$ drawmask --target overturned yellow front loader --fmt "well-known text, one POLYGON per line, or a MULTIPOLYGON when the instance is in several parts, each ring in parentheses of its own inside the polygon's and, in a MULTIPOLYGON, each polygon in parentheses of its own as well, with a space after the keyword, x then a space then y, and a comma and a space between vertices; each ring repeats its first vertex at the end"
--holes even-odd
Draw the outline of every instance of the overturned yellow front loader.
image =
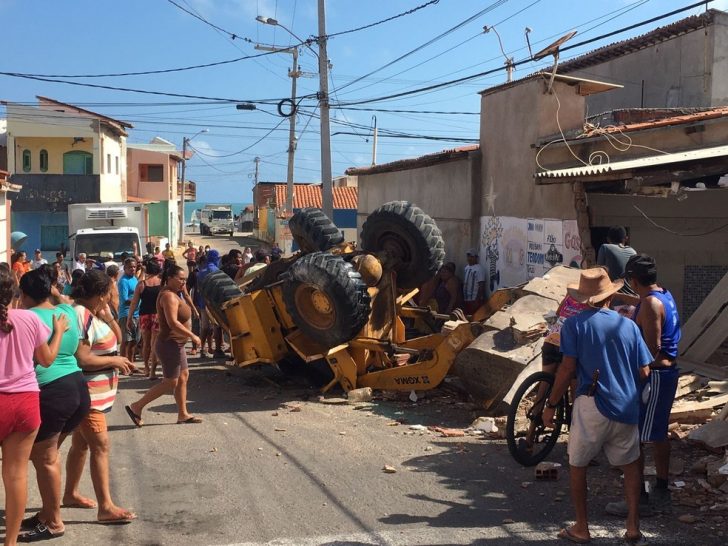
POLYGON ((275 365, 293 360, 302 366, 326 367, 330 372, 323 388, 327 391, 338 382, 345 391, 362 387, 390 390, 429 390, 440 384, 451 369, 456 356, 484 331, 481 323, 468 321, 462 314, 456 321, 411 303, 419 287, 435 275, 444 261, 444 245, 442 236, 434 221, 419 208, 407 202, 398 201, 384 204, 367 218, 361 233, 361 250, 344 242, 341 233, 319 209, 302 209, 289 220, 291 231, 301 250, 297 255, 274 262, 238 288, 223 272, 208 275, 201 289, 213 318, 229 332, 234 360, 237 366, 265 364, 275 365), (445 323, 441 332, 407 339, 405 323, 418 318, 445 323))

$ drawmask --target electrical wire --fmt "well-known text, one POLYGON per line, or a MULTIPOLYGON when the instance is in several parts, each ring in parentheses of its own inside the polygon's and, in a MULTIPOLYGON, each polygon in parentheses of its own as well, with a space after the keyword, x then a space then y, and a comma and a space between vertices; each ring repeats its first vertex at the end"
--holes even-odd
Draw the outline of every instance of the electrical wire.
POLYGON ((678 236, 685 237, 699 237, 709 235, 716 232, 728 227, 728 223, 724 224, 710 230, 704 232, 698 233, 684 233, 678 232, 666 227, 659 224, 649 217, 640 207, 633 203, 633 207, 649 222, 654 226, 659 229, 671 234, 678 236))
POLYGON ((264 140, 274 132, 281 124, 287 120, 287 118, 282 118, 278 124, 268 132, 257 140, 252 144, 236 152, 230 153, 231 154, 219 155, 209 154, 196 149, 190 143, 189 146, 192 147, 197 152, 204 156, 215 158, 222 158, 229 157, 243 153, 252 148, 264 140))
MULTIPOLYGON (((478 73, 431 85, 411 90, 374 98, 348 102, 332 105, 333 107, 359 105, 405 97, 446 87, 506 70, 507 66, 502 66, 478 73)), ((672 11, 599 36, 564 47, 560 48, 561 52, 567 51, 639 27, 706 4, 715 0, 701 0, 701 1, 672 11)), ((528 63, 532 61, 530 57, 514 62, 509 66, 516 67, 528 63)))
POLYGON ((332 109, 350 110, 357 111, 377 112, 388 113, 401 113, 424 114, 449 115, 467 115, 480 116, 480 112, 460 111, 444 111, 422 110, 391 109, 379 108, 365 108, 343 106, 337 107, 332 106, 332 109))
POLYGON ((95 78, 118 77, 160 74, 179 72, 224 65, 238 62, 244 60, 253 59, 270 55, 276 52, 264 52, 253 54, 226 60, 174 68, 142 71, 115 73, 97 74, 38 74, 32 73, 12 72, 15 74, 31 77, 56 78, 68 78, 72 79, 81 78, 95 78))
MULTIPOLYGON (((637 1, 584 22, 580 24, 558 32, 534 43, 534 45, 545 43, 554 38, 560 37, 567 31, 580 28, 591 23, 604 19, 609 18, 609 19, 580 32, 582 35, 623 15, 650 1, 651 0, 639 0, 637 1)), ((443 78, 469 70, 478 66, 486 65, 494 61, 500 60, 502 56, 497 56, 486 60, 470 65, 463 68, 440 75, 431 79, 431 83, 436 83, 438 79, 443 78)), ((517 52, 528 49, 524 46, 508 53, 509 57, 517 52)), ((509 18, 497 22, 495 26, 501 24, 509 18)))
POLYGON ((173 0, 167 0, 168 2, 184 12, 195 18, 214 29, 227 35, 233 40, 242 38, 239 34, 229 31, 219 26, 212 23, 203 17, 196 13, 182 6, 173 0))
MULTIPOLYGON (((251 103, 264 104, 276 103, 284 99, 241 99, 214 97, 177 93, 146 90, 81 82, 68 81, 64 80, 31 76, 8 72, 0 72, 0 75, 11 77, 27 79, 52 83, 60 83, 74 86, 95 88, 152 95, 185 98, 190 98, 203 100, 220 101, 231 103, 243 103, 247 102, 251 103)), ((315 98, 315 95, 307 95, 301 98, 315 98)))
POLYGON ((434 37, 413 49, 403 54, 391 61, 339 87, 338 92, 376 73, 381 71, 406 58, 448 35, 478 18, 487 13, 508 2, 508 0, 496 0, 496 1, 452 27, 434 37))
MULTIPOLYGON (((323 38, 327 39, 368 29, 414 13, 429 6, 437 4, 441 0, 431 0, 423 4, 417 6, 411 9, 381 20, 366 25, 343 31, 327 34, 323 38)), ((321 39, 321 36, 315 36, 312 41, 317 41, 321 39)))

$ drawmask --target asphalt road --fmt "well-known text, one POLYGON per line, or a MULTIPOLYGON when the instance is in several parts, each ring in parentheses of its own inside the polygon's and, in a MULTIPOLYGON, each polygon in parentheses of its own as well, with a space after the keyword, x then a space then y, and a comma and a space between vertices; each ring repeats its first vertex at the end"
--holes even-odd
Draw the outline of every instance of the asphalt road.
MULTIPOLYGON (((123 378, 113 411, 109 415, 112 442, 111 469, 114 500, 137 511, 140 519, 126 526, 96 525, 94 510, 63 509, 67 534, 51 542, 58 545, 222 545, 245 544, 305 545, 312 544, 399 545, 492 544, 556 544, 555 533, 571 516, 566 472, 555 482, 534 482, 532 469, 523 469, 511 460, 502 442, 477 438, 441 438, 435 433, 410 431, 408 424, 466 426, 474 416, 471 406, 447 389, 413 403, 404 396, 355 406, 322 403, 318 392, 300 379, 283 376, 271 369, 230 369, 219 363, 193 361, 190 384, 190 410, 206 420, 200 425, 176 425, 173 398, 161 398, 148 409, 143 429, 133 427, 122 407, 139 396, 151 383, 142 377, 123 378), (383 473, 384 464, 394 466, 396 473, 383 473)), ((593 472, 602 475, 599 488, 592 487, 593 535, 597 544, 613 544, 621 534, 621 522, 602 514, 602 505, 618 495, 619 475, 604 465, 593 472)), ((644 529, 652 544, 725 544, 724 539, 701 534, 697 542, 694 527, 663 518, 646 520, 644 529)), ((38 509, 40 503, 31 466, 29 514, 38 509)), ((564 448, 560 443, 552 458, 563 462, 564 448)), ((81 492, 93 495, 86 472, 81 492)))

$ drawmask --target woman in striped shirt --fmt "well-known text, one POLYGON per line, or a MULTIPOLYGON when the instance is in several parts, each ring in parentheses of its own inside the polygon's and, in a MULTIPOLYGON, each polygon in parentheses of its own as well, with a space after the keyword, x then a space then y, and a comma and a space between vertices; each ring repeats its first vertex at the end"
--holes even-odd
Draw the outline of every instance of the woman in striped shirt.
POLYGON ((99 523, 123 523, 131 521, 137 517, 133 512, 115 505, 111 498, 109 482, 109 456, 110 446, 105 415, 110 411, 116 395, 119 373, 130 375, 136 368, 127 358, 118 355, 118 339, 122 338, 118 324, 114 319, 108 305, 113 281, 105 273, 97 270, 89 270, 81 277, 72 294, 82 340, 77 352, 78 363, 84 372, 91 399, 91 410, 79 427, 74 431, 66 465, 67 477, 63 500, 64 505, 88 508, 95 508, 97 504, 79 493, 78 488, 89 448, 91 453, 91 478, 98 502, 98 519, 99 523))

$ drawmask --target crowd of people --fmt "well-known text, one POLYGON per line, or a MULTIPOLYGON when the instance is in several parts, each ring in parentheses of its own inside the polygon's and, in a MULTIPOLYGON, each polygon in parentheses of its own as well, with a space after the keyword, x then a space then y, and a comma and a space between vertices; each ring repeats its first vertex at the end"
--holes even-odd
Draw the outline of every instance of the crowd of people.
POLYGON ((189 412, 187 405, 188 364, 185 346, 191 340, 193 356, 199 350, 205 358, 204 342, 215 357, 225 357, 222 331, 210 321, 198 286, 206 275, 220 269, 236 279, 270 261, 270 253, 234 250, 221 258, 215 249, 189 245, 183 253, 187 268, 179 266, 168 244, 163 252, 157 247, 145 257, 122 255, 119 265, 111 257, 94 260, 81 253, 68 265, 60 251, 50 265, 37 250, 31 262, 23 251, 14 253, 10 264, 0 264, 0 438, 5 499, 5 545, 55 538, 66 533, 60 507, 96 508, 98 523, 129 523, 137 516, 113 501, 109 478, 110 440, 105 416, 114 405, 120 375, 143 374, 153 381, 161 364, 161 381, 155 382, 140 399, 124 407, 136 427, 143 427, 142 412, 148 404, 164 394, 173 394, 178 409, 177 424, 198 424, 203 420, 189 412), (27 461, 34 463, 42 505, 39 512, 23 520, 27 495, 27 461), (95 500, 83 495, 78 487, 88 458, 95 500), (71 444, 65 464, 66 478, 62 485, 60 447, 70 435, 71 444), (144 367, 139 370, 134 363, 139 352, 144 367))
MULTIPOLYGON (((191 356, 225 358, 224 333, 210 318, 199 287, 206 277, 220 270, 239 283, 280 257, 280 249, 233 249, 222 257, 216 249, 189 244, 182 255, 187 268, 179 266, 168 244, 163 252, 157 246, 144 258, 122 255, 122 263, 93 261, 81 253, 68 268, 61 253, 49 265, 38 250, 30 262, 22 251, 13 255, 12 264, 0 264, 0 437, 6 505, 6 545, 61 536, 65 531, 60 506, 96 508, 99 523, 130 523, 137 515, 113 502, 109 480, 110 441, 105 417, 113 405, 120 375, 142 373, 154 381, 160 364, 162 380, 154 383, 142 397, 124 407, 135 427, 144 426, 143 410, 161 395, 174 394, 178 424, 198 424, 203 420, 189 412, 187 402, 189 371, 186 344, 192 342, 191 356), (42 505, 39 513, 23 520, 27 495, 27 461, 34 464, 42 505), (88 457, 96 501, 82 495, 78 486, 88 457), (62 489, 60 447, 69 434, 72 440, 66 463, 66 482, 62 489), (143 370, 134 365, 139 347, 143 370)), ((543 421, 552 426, 557 402, 572 388, 573 408, 568 448, 572 497, 577 523, 560 531, 559 538, 581 544, 591 541, 587 516, 587 469, 602 449, 611 464, 623 469, 625 501, 608 504, 606 512, 626 518, 625 540, 636 545, 644 540, 639 527, 639 516, 670 512, 668 420, 678 381, 677 352, 681 325, 671 292, 658 284, 656 260, 629 247, 624 228, 614 226, 598 257, 599 267, 581 270, 579 285, 570 286, 543 341, 543 369, 557 376, 544 401, 543 421), (653 444, 657 481, 649 494, 645 486, 643 446, 653 444)), ((470 249, 462 282, 457 276, 455 263, 445 263, 434 279, 422 287, 420 302, 447 314, 460 307, 470 315, 487 300, 486 272, 478 262, 477 250, 470 249)))

